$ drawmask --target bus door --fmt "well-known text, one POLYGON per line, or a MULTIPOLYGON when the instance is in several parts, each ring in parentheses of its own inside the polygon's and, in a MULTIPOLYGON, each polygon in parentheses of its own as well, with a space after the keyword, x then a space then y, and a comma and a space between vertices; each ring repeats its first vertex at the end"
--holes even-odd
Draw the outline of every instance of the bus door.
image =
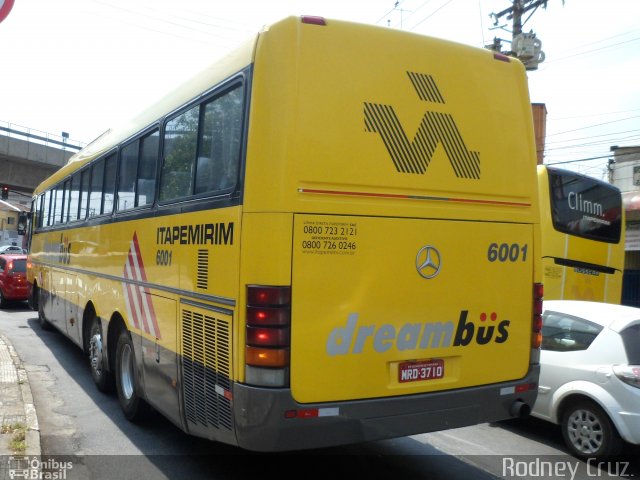
POLYGON ((82 325, 82 319, 79 307, 79 293, 77 287, 77 276, 68 272, 63 275, 65 306, 64 319, 66 323, 66 330, 68 334, 76 344, 80 345, 82 337, 81 331, 82 325))
POLYGON ((178 425, 182 425, 180 418, 178 379, 178 370, 176 306, 175 300, 154 294, 143 290, 141 297, 144 308, 138 326, 141 330, 141 345, 144 383, 147 399, 153 406, 178 425))
POLYGON ((50 271, 49 282, 44 283, 46 291, 48 289, 48 297, 45 301, 43 309, 45 316, 49 322, 56 326, 62 332, 67 333, 66 299, 67 277, 67 272, 51 269, 50 271))

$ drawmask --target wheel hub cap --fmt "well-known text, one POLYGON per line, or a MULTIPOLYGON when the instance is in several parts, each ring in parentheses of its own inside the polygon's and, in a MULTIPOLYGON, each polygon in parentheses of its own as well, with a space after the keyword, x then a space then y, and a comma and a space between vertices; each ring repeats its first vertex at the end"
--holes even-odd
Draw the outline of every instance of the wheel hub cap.
POLYGON ((102 343, 101 336, 96 334, 91 338, 90 343, 90 360, 92 369, 98 374, 100 374, 102 370, 102 343))

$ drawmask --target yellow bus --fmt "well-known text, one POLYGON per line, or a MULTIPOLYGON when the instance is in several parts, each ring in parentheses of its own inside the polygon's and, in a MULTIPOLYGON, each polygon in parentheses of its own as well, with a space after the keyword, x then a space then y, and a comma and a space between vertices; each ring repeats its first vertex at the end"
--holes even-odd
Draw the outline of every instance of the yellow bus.
POLYGON ((585 300, 621 304, 624 265, 624 212, 620 190, 607 182, 561 168, 538 165, 538 181, 540 198, 542 233, 542 247, 545 293, 545 299, 585 300))
POLYGON ((214 64, 130 122, 99 137, 37 188, 34 194, 29 277, 42 326, 57 328, 86 352, 97 387, 106 392, 114 385, 125 416, 137 421, 151 405, 187 433, 257 451, 278 451, 348 444, 464 426, 526 414, 536 398, 542 303, 539 208, 537 196, 534 139, 525 70, 520 62, 485 50, 400 31, 315 17, 290 17, 265 28, 243 47, 214 64))

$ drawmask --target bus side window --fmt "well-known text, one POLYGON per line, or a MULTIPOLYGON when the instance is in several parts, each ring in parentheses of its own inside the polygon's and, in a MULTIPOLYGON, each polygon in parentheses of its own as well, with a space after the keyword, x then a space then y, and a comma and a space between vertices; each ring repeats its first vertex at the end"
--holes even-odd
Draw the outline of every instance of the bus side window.
POLYGON ((139 165, 137 179, 136 204, 138 206, 148 205, 154 203, 156 180, 156 176, 158 159, 159 137, 159 132, 156 130, 151 134, 141 139, 139 165))
POLYGON ((121 149, 120 157, 119 176, 117 198, 117 211, 127 210, 135 207, 135 183, 137 175, 138 163, 138 141, 134 141, 121 149))
POLYGON ((70 210, 71 188, 72 179, 70 178, 64 182, 64 188, 65 192, 64 197, 64 207, 62 223, 69 223, 70 210))
POLYGON ((91 168, 91 177, 89 199, 89 205, 88 216, 91 217, 97 216, 101 214, 102 200, 103 191, 104 169, 105 163, 104 159, 100 159, 93 164, 91 168))
POLYGON ((51 199, 51 190, 47 190, 44 197, 43 204, 43 217, 42 226, 45 227, 49 226, 49 219, 51 199))
POLYGON ((80 195, 80 202, 79 219, 85 219, 87 215, 89 200, 89 182, 91 169, 87 168, 81 172, 80 195))
POLYGON ((238 87, 204 105, 203 123, 200 134, 198 159, 196 173, 195 194, 220 191, 232 188, 235 184, 238 170, 242 128, 242 87, 238 87))
POLYGON ((167 122, 164 134, 164 149, 163 156, 164 160, 161 175, 160 193, 159 197, 161 201, 170 200, 188 196, 192 194, 194 170, 196 159, 196 150, 199 119, 199 106, 196 106, 167 122))
POLYGON ((117 164, 116 159, 117 157, 115 153, 106 158, 105 163, 104 182, 101 214, 110 214, 113 212, 114 206, 116 182, 116 172, 117 164))
POLYGON ((71 179, 69 178, 64 182, 63 187, 64 192, 63 195, 63 202, 60 222, 64 224, 68 222, 69 210, 69 201, 71 194, 70 189, 71 191, 71 179))
POLYGON ((50 212, 48 226, 54 226, 56 222, 56 217, 60 215, 57 209, 57 203, 59 190, 57 186, 52 188, 51 192, 50 207, 50 212))
POLYGON ((43 208, 44 200, 44 194, 41 194, 38 198, 35 203, 36 209, 37 207, 36 214, 35 222, 34 224, 36 228, 38 228, 42 227, 43 208))
POLYGON ((80 192, 80 173, 75 173, 72 178, 71 183, 70 199, 69 208, 69 215, 68 217, 70 222, 78 219, 79 212, 80 192))

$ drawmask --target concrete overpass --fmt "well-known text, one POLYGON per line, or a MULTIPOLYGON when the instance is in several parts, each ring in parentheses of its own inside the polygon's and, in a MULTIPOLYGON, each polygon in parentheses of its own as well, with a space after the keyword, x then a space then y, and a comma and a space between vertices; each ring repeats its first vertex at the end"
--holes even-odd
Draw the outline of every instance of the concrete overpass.
POLYGON ((68 135, 64 133, 60 136, 50 134, 21 126, 0 121, 0 185, 7 185, 10 191, 8 202, 14 204, 29 205, 32 192, 38 184, 65 164, 71 156, 82 148, 85 144, 67 139, 68 135))

